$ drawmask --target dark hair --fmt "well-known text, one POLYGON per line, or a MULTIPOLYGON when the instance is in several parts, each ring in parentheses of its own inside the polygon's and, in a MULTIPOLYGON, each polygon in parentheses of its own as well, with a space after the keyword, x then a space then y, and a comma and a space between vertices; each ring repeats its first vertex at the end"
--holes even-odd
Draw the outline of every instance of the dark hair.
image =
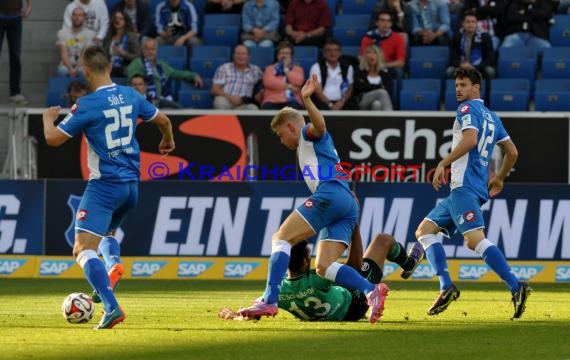
POLYGON ((288 267, 290 272, 299 272, 303 266, 304 260, 310 256, 308 247, 308 243, 305 239, 291 248, 290 258, 288 267))
POLYGON ((323 46, 323 48, 327 46, 328 45, 336 45, 340 48, 342 47, 341 42, 338 40, 334 38, 328 38, 325 42, 323 46))
POLYGON ((144 84, 148 83, 146 82, 146 78, 142 75, 138 73, 137 73, 133 75, 130 80, 130 84, 132 84, 132 80, 136 78, 141 78, 143 80, 144 84))
POLYGON ((474 10, 468 10, 464 12, 463 13, 461 17, 461 22, 463 22, 467 16, 472 16, 478 19, 477 14, 474 10))
POLYGON ((379 20, 380 15, 387 15, 391 18, 389 19, 392 20, 392 17, 390 11, 385 9, 380 9, 376 14, 375 21, 379 20))
POLYGON ((135 32, 135 27, 130 17, 124 11, 119 9, 119 10, 114 11, 111 16, 109 30, 111 36, 114 36, 116 33, 116 27, 115 29, 113 18, 114 18, 116 14, 122 14, 125 22, 125 27, 124 29, 125 33, 131 32, 135 32))
POLYGON ((79 91, 83 90, 87 91, 87 86, 83 81, 75 79, 76 80, 72 80, 68 85, 67 92, 69 93, 73 91, 79 91))
POLYGON ((83 57, 83 62, 91 71, 96 72, 108 72, 109 61, 108 56, 106 52, 102 47, 98 46, 91 46, 84 50, 83 57))
POLYGON ((293 57, 294 53, 294 47, 292 43, 286 40, 283 40, 278 44, 276 49, 275 52, 276 57, 277 55, 281 49, 288 48, 291 50, 291 54, 293 57))
POLYGON ((479 84, 480 86, 482 83, 482 76, 480 72, 476 69, 471 67, 459 67, 455 72, 455 78, 467 78, 471 81, 473 85, 479 84))

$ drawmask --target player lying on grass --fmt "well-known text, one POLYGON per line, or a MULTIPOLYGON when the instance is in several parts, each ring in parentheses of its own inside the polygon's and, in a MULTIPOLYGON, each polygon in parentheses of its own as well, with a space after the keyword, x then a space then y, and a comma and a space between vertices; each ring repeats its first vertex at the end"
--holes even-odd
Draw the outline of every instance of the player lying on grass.
MULTIPOLYGON (((358 321, 364 317, 369 307, 366 296, 358 290, 351 291, 317 275, 315 270, 310 268, 311 263, 310 250, 307 245, 307 241, 303 241, 292 247, 288 269, 288 276, 282 281, 278 299, 278 307, 287 311, 299 319, 307 321, 358 321)), ((358 226, 352 236, 347 264, 358 270, 366 279, 375 284, 380 283, 383 276, 382 269, 385 259, 399 264, 402 268, 401 277, 409 278, 421 261, 424 254, 422 247, 415 243, 407 256, 402 245, 391 236, 386 234, 380 234, 375 237, 367 248, 363 258, 362 242, 358 226)), ((218 316, 226 320, 249 320, 227 307, 219 310, 218 316)))

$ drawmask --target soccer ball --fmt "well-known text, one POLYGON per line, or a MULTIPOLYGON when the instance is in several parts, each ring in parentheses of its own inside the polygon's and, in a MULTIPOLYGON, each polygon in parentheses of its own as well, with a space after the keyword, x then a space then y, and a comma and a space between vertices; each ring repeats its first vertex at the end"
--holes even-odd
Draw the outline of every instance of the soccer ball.
POLYGON ((68 295, 63 302, 62 307, 62 314, 65 319, 70 323, 86 323, 90 321, 93 317, 94 311, 94 305, 91 297, 84 293, 76 292, 68 295))

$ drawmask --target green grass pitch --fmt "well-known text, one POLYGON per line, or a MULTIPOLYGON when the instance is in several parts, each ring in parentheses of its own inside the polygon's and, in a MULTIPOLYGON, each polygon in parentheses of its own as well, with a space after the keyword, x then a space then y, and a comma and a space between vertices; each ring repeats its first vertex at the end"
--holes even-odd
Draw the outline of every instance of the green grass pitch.
POLYGON ((224 321, 217 317, 217 310, 223 306, 237 307, 245 305, 262 293, 263 283, 258 281, 171 281, 151 280, 123 281, 116 294, 127 315, 126 321, 109 331, 92 331, 93 327, 100 318, 101 305, 97 305, 95 317, 90 323, 79 325, 67 324, 59 311, 66 294, 77 291, 90 292, 85 280, 40 280, 0 279, 0 359, 226 359, 309 359, 380 359, 384 360, 475 359, 570 359, 570 284, 531 284, 534 290, 527 304, 527 310, 522 319, 513 321, 510 295, 503 284, 458 283, 462 296, 442 314, 431 317, 425 314, 437 294, 438 283, 390 282, 391 289, 382 321, 374 327, 364 320, 353 323, 318 323, 300 322, 282 310, 277 317, 248 322, 224 321))

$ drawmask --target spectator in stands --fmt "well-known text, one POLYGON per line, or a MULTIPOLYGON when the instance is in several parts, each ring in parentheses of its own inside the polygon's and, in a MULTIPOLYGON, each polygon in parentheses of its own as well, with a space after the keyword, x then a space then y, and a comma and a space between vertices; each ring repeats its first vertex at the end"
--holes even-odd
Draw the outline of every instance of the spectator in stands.
POLYGON ((477 28, 477 18, 475 12, 471 11, 463 14, 462 26, 461 30, 453 37, 450 50, 450 65, 447 70, 447 78, 455 78, 455 72, 458 67, 474 67, 487 79, 491 79, 495 77, 495 71, 494 64, 495 54, 491 37, 486 33, 477 28))
POLYGON ((213 107, 216 109, 240 109, 255 110, 259 108, 255 103, 255 92, 256 88, 263 78, 262 70, 256 65, 250 64, 249 59, 249 49, 244 45, 238 45, 234 48, 233 57, 233 61, 223 64, 216 69, 213 80, 211 92, 214 97, 213 107))
POLYGON ((64 12, 64 27, 72 27, 72 14, 74 9, 79 6, 85 11, 85 26, 96 33, 96 36, 93 41, 93 44, 100 45, 106 36, 109 26, 109 21, 108 10, 104 0, 74 0, 69 4, 68 4, 64 12))
POLYGON ((208 0, 205 7, 205 14, 218 13, 241 14, 244 6, 245 0, 208 0))
POLYGON ((84 95, 87 94, 87 86, 85 82, 77 79, 75 79, 70 82, 67 89, 67 94, 68 104, 70 108, 77 100, 78 99, 84 95))
POLYGON ((354 96, 358 104, 360 110, 377 110, 392 111, 393 107, 391 99, 392 84, 392 80, 389 74, 386 70, 386 64, 383 57, 382 51, 377 45, 369 45, 365 50, 363 55, 360 58, 360 67, 356 70, 354 81, 354 96))
POLYGON ((146 80, 144 76, 136 74, 131 78, 129 82, 131 87, 132 87, 149 101, 159 108, 180 108, 175 106, 181 106, 177 103, 164 99, 151 98, 148 94, 146 80))
POLYGON ((332 23, 328 6, 325 0, 291 0, 288 7, 285 19, 285 29, 286 39, 296 45, 323 46, 328 29, 331 27, 332 23))
POLYGON ((560 0, 556 8, 556 14, 570 14, 570 0, 560 0))
POLYGON ((370 18, 369 29, 375 29, 377 26, 378 13, 382 10, 387 11, 391 18, 391 30, 398 33, 404 34, 403 36, 407 37, 407 34, 412 32, 412 20, 411 15, 412 11, 410 8, 409 3, 402 0, 380 0, 375 7, 373 12, 370 18))
POLYGON ((448 46, 450 41, 450 16, 448 6, 446 0, 411 0, 412 18, 412 45, 431 45, 448 46))
POLYGON ((80 61, 83 50, 92 45, 97 33, 85 26, 86 16, 85 9, 81 6, 77 6, 72 11, 71 17, 72 21, 70 27, 64 26, 57 32, 57 44, 59 48, 61 61, 58 67, 58 76, 68 76, 72 77, 83 76, 83 70, 80 61))
POLYGON ((126 14, 130 18, 136 32, 139 37, 154 36, 153 22, 151 18, 148 5, 142 0, 121 0, 118 4, 114 6, 111 12, 121 11, 126 14))
POLYGON ((1 51, 5 32, 7 37, 9 56, 9 62, 10 70, 9 77, 10 95, 9 99, 11 104, 19 106, 28 105, 27 99, 22 95, 20 86, 21 76, 21 63, 20 58, 21 54, 22 32, 22 19, 27 17, 31 14, 32 8, 32 0, 27 0, 25 7, 22 0, 2 0, 0 3, 0 51, 1 51))
POLYGON ((478 19, 478 28, 482 31, 488 33, 491 37, 493 42, 493 46, 495 50, 498 48, 501 40, 504 36, 504 16, 507 0, 464 0, 463 12, 470 11, 475 11, 478 19))
POLYGON ((526 46, 535 48, 540 50, 551 47, 551 45, 548 39, 550 22, 553 16, 553 4, 551 0, 513 0, 507 5, 506 16, 506 35, 500 47, 517 47, 526 46))
POLYGON ((323 48, 323 58, 313 65, 311 68, 309 77, 316 73, 318 80, 318 86, 313 100, 318 108, 324 110, 358 110, 358 105, 353 97, 353 90, 354 68, 352 64, 347 61, 341 60, 341 45, 339 41, 331 38, 327 40, 323 48))
POLYGON ((198 37, 198 15, 193 4, 186 0, 165 0, 157 5, 156 10, 156 15, 155 23, 157 32, 159 36, 158 40, 161 45, 190 46, 202 43, 198 37))
POLYGON ((281 109, 282 107, 289 106, 298 109, 302 109, 303 107, 300 95, 300 91, 305 81, 304 71, 301 66, 293 64, 292 59, 294 52, 294 47, 289 41, 282 41, 277 48, 277 63, 267 66, 264 71, 263 80, 264 89, 263 93, 261 109, 281 109))
POLYGON ((248 0, 243 7, 242 16, 242 32, 241 37, 243 44, 249 47, 259 46, 264 47, 273 47, 275 42, 279 40, 278 28, 280 19, 279 14, 279 3, 275 0, 248 0))
POLYGON ((181 105, 174 101, 170 89, 170 79, 177 79, 192 82, 198 87, 203 87, 203 81, 199 74, 189 71, 173 69, 166 61, 158 61, 157 58, 158 47, 157 40, 152 38, 146 38, 143 43, 142 50, 143 56, 134 59, 127 68, 128 78, 130 82, 135 75, 144 76, 147 86, 147 97, 153 101, 159 101, 162 107, 175 108, 181 108, 181 105))
POLYGON ((103 48, 108 52, 112 66, 111 77, 123 77, 127 75, 127 66, 133 59, 141 55, 140 45, 138 36, 134 30, 130 17, 123 12, 119 10, 112 14, 111 19, 111 23, 109 31, 103 43, 103 48))
MULTIPOLYGON (((376 29, 367 32, 362 39, 360 49, 360 55, 364 55, 364 51, 369 45, 373 44, 381 48, 386 66, 390 76, 395 83, 397 89, 401 89, 401 82, 404 76, 404 68, 406 61, 407 53, 405 41, 401 34, 397 33, 392 30, 392 18, 388 10, 380 10, 376 16, 376 29)), ((393 105, 398 105, 398 91, 390 91, 393 105)))

